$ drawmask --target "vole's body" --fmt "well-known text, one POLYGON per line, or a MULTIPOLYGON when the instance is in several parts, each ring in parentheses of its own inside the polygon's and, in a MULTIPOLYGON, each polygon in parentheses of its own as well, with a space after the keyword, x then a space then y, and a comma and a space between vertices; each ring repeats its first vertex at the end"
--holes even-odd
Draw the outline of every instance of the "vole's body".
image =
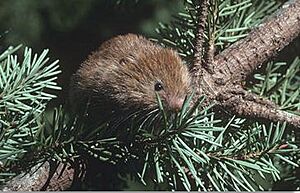
POLYGON ((116 111, 121 112, 135 111, 153 109, 157 107, 157 101, 155 91, 159 94, 165 107, 169 110, 178 110, 181 106, 185 96, 188 92, 190 84, 190 79, 187 67, 184 65, 176 52, 170 49, 164 48, 140 36, 129 34, 128 35, 118 36, 103 43, 97 51, 93 52, 81 66, 72 79, 70 95, 72 106, 77 110, 85 106, 89 98, 90 109, 100 117, 116 111))

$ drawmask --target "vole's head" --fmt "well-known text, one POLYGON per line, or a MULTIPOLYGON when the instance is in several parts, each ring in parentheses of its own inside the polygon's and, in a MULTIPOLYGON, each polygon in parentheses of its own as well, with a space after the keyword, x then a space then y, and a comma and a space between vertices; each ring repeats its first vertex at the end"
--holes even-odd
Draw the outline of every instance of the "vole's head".
POLYGON ((158 93, 166 110, 175 112, 180 110, 184 101, 185 96, 188 94, 190 85, 190 76, 188 70, 176 52, 170 49, 163 48, 143 38, 135 36, 139 42, 138 42, 136 46, 134 41, 132 41, 133 47, 121 55, 116 62, 117 64, 110 67, 108 72, 104 76, 105 81, 102 82, 107 85, 109 91, 109 95, 108 97, 115 101, 123 107, 131 109, 140 108, 152 109, 158 107, 157 102, 156 93, 158 93))

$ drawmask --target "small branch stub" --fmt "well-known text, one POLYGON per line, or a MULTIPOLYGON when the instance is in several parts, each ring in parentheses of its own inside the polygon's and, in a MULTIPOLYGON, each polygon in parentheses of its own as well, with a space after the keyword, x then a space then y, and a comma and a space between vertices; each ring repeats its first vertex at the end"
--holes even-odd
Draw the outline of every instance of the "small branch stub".
POLYGON ((205 41, 204 34, 207 20, 208 12, 208 6, 209 0, 199 0, 198 6, 197 4, 198 22, 198 26, 196 34, 195 43, 194 66, 193 64, 192 69, 192 71, 198 71, 200 70, 202 66, 204 41, 205 41))

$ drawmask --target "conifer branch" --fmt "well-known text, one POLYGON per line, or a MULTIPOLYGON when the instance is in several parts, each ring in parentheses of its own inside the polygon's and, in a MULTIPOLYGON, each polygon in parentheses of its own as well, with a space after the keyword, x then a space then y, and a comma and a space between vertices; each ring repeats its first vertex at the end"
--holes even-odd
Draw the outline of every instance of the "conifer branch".
POLYGON ((214 72, 214 66, 213 66, 215 54, 215 41, 216 25, 217 25, 216 23, 218 15, 218 6, 215 0, 211 0, 211 6, 210 4, 211 10, 211 16, 212 18, 208 21, 209 25, 212 25, 209 27, 208 36, 208 40, 205 52, 205 58, 204 60, 205 62, 204 69, 205 67, 208 72, 208 73, 213 74, 214 72))
POLYGON ((292 41, 300 34, 300 0, 290 0, 282 6, 282 8, 268 18, 259 26, 251 31, 247 37, 235 43, 215 57, 215 68, 216 72, 215 77, 222 78, 224 83, 229 84, 242 81, 260 65, 276 55, 281 50, 292 41))
POLYGON ((21 174, 15 177, 6 184, 2 189, 4 191, 38 191, 42 190, 53 191, 58 191, 65 190, 71 187, 73 181, 74 175, 74 168, 71 167, 70 164, 66 165, 61 163, 56 167, 52 177, 50 177, 50 169, 51 165, 48 161, 44 163, 35 165, 25 176, 21 174))
POLYGON ((195 45, 194 64, 192 67, 192 71, 201 69, 201 67, 203 63, 203 55, 204 39, 205 41, 204 34, 207 21, 208 11, 208 6, 209 0, 199 0, 199 2, 197 6, 198 21, 198 25, 196 35, 195 41, 196 39, 195 45))
POLYGON ((276 122, 286 122, 295 127, 298 128, 300 127, 300 116, 295 115, 281 110, 279 108, 276 104, 271 101, 249 92, 245 91, 242 89, 236 89, 228 94, 228 92, 220 94, 218 97, 219 102, 220 102, 222 107, 226 109, 230 109, 233 114, 241 116, 258 120, 270 120, 276 122))
MULTIPOLYGON (((300 126, 300 117, 295 115, 291 115, 282 111, 275 105, 267 107, 255 101, 250 101, 243 98, 238 93, 234 94, 229 94, 231 90, 236 89, 237 85, 241 85, 241 82, 260 65, 274 56, 300 34, 300 0, 291 0, 283 5, 281 9, 267 19, 258 27, 251 31, 247 37, 235 43, 215 57, 214 66, 215 74, 205 74, 199 79, 194 81, 197 92, 196 93, 197 95, 205 93, 208 97, 209 101, 217 100, 221 107, 239 115, 247 117, 267 119, 273 121, 285 121, 291 125, 298 127, 300 126), (224 98, 227 93, 226 98, 229 100, 224 100, 224 98)), ((237 91, 241 91, 240 87, 237 91)), ((273 102, 269 101, 270 105, 273 102)))

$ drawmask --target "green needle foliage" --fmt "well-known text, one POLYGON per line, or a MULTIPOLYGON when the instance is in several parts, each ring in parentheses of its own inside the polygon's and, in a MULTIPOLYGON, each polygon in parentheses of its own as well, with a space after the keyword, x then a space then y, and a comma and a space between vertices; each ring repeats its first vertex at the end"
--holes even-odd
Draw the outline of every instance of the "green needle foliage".
POLYGON ((137 125, 133 125, 128 129, 111 132, 110 137, 104 138, 109 129, 109 125, 103 125, 96 129, 88 130, 78 118, 72 119, 68 118, 61 107, 55 111, 51 122, 45 119, 45 125, 38 130, 37 138, 39 158, 45 160, 53 159, 60 162, 68 162, 87 155, 93 156, 103 162, 114 164, 126 163, 136 165, 130 173, 136 173, 142 183, 146 185, 151 182, 167 185, 172 190, 184 189, 189 190, 214 190, 219 191, 234 190, 245 191, 265 190, 257 180, 257 175, 266 180, 270 175, 275 181, 280 179, 280 171, 273 161, 276 158, 294 167, 299 167, 292 157, 296 153, 300 151, 292 139, 288 140, 284 136, 286 124, 272 123, 267 125, 256 122, 251 125, 245 125, 246 120, 234 117, 225 123, 215 117, 210 107, 201 107, 204 98, 200 98, 197 104, 189 108, 187 104, 191 99, 192 95, 186 99, 181 111, 175 115, 169 115, 164 110, 159 98, 160 110, 149 113, 149 117, 160 117, 160 126, 155 125, 158 120, 146 122, 143 118, 143 125, 137 120, 137 125))
MULTIPOLYGON (((210 0, 208 19, 206 27, 205 36, 206 43, 210 40, 214 42, 216 46, 215 49, 217 54, 231 44, 240 39, 247 36, 248 33, 251 29, 259 24, 263 18, 272 13, 279 7, 280 3, 275 0, 267 0, 263 1, 257 0, 247 0, 243 1, 231 0, 210 0)), ((162 36, 157 40, 166 46, 175 48, 184 59, 190 63, 192 61, 194 53, 195 36, 198 24, 198 19, 199 14, 196 8, 200 1, 192 0, 185 0, 185 10, 174 17, 174 21, 170 24, 159 23, 159 27, 155 30, 162 36)))
POLYGON ((271 62, 267 64, 266 71, 268 71, 264 74, 255 74, 255 78, 259 81, 252 89, 252 91, 263 96, 266 96, 275 102, 280 105, 281 109, 294 114, 299 114, 300 105, 299 96, 300 89, 299 87, 300 79, 299 75, 300 71, 300 60, 297 56, 290 65, 285 62, 271 62), (268 79, 271 81, 264 81, 268 79))
MULTIPOLYGON (((271 187, 265 184, 266 180, 274 182, 287 178, 297 184, 299 190, 299 184, 292 171, 299 167, 300 149, 299 140, 294 132, 284 123, 262 122, 235 117, 219 117, 214 113, 213 103, 209 107, 202 105, 205 97, 201 97, 192 107, 188 105, 192 99, 193 95, 187 96, 180 112, 176 113, 170 113, 165 110, 159 95, 157 95, 158 109, 147 112, 137 112, 128 117, 122 128, 114 129, 114 124, 106 123, 96 127, 92 127, 85 121, 86 115, 73 115, 68 113, 63 106, 57 107, 50 116, 45 111, 45 106, 49 100, 55 97, 50 91, 60 89, 55 81, 60 72, 56 61, 49 64, 46 51, 38 55, 33 55, 31 49, 25 48, 24 56, 20 62, 14 52, 20 47, 7 49, 0 57, 0 112, 1 120, 0 160, 2 165, 0 173, 0 179, 2 183, 19 173, 26 170, 40 162, 51 161, 74 164, 81 163, 90 158, 99 160, 99 164, 109 164, 117 166, 123 166, 123 173, 135 176, 136 180, 147 186, 154 183, 157 189, 181 190, 220 191, 246 191, 267 190, 271 187), (289 173, 283 177, 282 169, 289 166, 289 173)), ((255 0, 240 1, 230 0, 216 0, 211 2, 208 21, 205 33, 206 42, 213 40, 216 45, 216 51, 219 52, 234 42, 246 36, 250 29, 259 24, 264 17, 278 8, 279 3, 274 0, 261 1, 255 0)), ((254 85, 248 87, 250 91, 269 98, 280 105, 281 109, 296 114, 300 107, 299 85, 300 77, 300 61, 298 57, 291 64, 283 62, 269 62, 263 74, 257 73, 254 77, 254 85)), ((186 11, 175 17, 174 22, 169 25, 161 24, 157 31, 161 36, 160 43, 176 48, 189 64, 194 54, 194 42, 197 20, 196 1, 185 0, 186 11)), ((85 168, 74 167, 80 171, 85 168)))
MULTIPOLYGON (((58 67, 58 60, 50 63, 47 57, 48 50, 44 50, 40 55, 33 54, 31 48, 25 48, 23 57, 20 62, 17 55, 13 55, 21 46, 15 48, 11 47, 0 55, 0 130, 0 134, 1 138, 0 143, 0 161, 7 170, 6 165, 10 165, 22 158, 24 154, 31 151, 36 144, 35 136, 40 127, 38 121, 41 115, 44 111, 46 105, 49 100, 56 96, 50 93, 49 94, 49 89, 61 89, 56 84, 57 74, 61 73, 58 67)), ((5 173, 1 173, 0 176, 5 177, 10 174, 5 173)))

